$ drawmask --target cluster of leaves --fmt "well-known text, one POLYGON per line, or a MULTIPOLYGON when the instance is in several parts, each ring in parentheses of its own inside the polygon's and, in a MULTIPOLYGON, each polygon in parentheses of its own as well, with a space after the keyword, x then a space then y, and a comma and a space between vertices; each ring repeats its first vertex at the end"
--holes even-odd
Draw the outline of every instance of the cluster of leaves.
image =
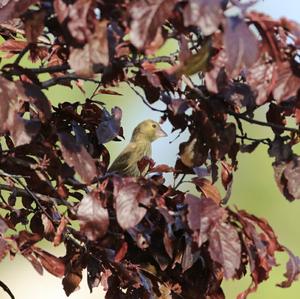
POLYGON ((0 80, 0 125, 1 141, 0 162, 1 190, 10 196, 0 196, 0 259, 20 252, 40 274, 44 269, 63 279, 63 286, 67 296, 76 290, 82 278, 82 269, 87 269, 89 290, 101 284, 106 291, 106 298, 224 298, 221 284, 223 279, 240 279, 249 271, 253 282, 238 298, 242 299, 257 289, 258 284, 267 279, 270 271, 276 265, 275 256, 276 251, 286 251, 290 257, 282 287, 290 286, 300 272, 300 259, 279 243, 274 232, 267 222, 243 211, 223 207, 230 197, 233 176, 238 164, 237 153, 252 152, 260 143, 268 145, 270 157, 274 157, 275 178, 281 192, 290 201, 300 198, 299 179, 299 157, 293 151, 293 146, 299 142, 300 102, 299 44, 300 40, 300 25, 286 19, 276 20, 248 9, 255 1, 243 4, 236 0, 149 0, 125 1, 80 0, 28 1, 0 1, 0 33, 3 39, 0 49, 14 63, 3 63, 0 80), (175 166, 157 165, 147 158, 139 162, 141 173, 147 166, 150 177, 121 177, 107 173, 110 157, 104 143, 122 138, 121 109, 116 107, 109 113, 101 102, 95 101, 95 94, 104 93, 119 96, 108 88, 120 82, 127 82, 148 107, 161 112, 163 121, 169 121, 175 130, 190 132, 188 140, 180 145, 178 159, 175 166), (60 102, 58 107, 53 106, 42 90, 59 84, 69 88, 83 88, 82 81, 96 82, 94 94, 83 103, 60 102), (274 133, 274 140, 249 138, 243 128, 243 122, 270 127, 274 133), (37 246, 43 238, 57 246, 64 243, 66 250, 65 257, 56 257, 37 246), (191 180, 199 192, 197 197, 177 189, 186 175, 192 175, 191 180), (156 51, 170 40, 177 41, 178 51, 167 56, 155 56, 156 51), (267 106, 266 121, 255 120, 254 111, 261 106, 267 106), (163 175, 170 171, 179 182, 173 186, 166 186, 163 175), (220 178, 226 193, 224 199, 214 184, 220 178), (151 106, 159 100, 167 107, 162 111, 151 106), (23 66, 26 56, 39 67, 23 66), (295 118, 295 127, 286 127, 286 118, 295 118), (235 9, 240 13, 234 16, 229 12, 235 9))

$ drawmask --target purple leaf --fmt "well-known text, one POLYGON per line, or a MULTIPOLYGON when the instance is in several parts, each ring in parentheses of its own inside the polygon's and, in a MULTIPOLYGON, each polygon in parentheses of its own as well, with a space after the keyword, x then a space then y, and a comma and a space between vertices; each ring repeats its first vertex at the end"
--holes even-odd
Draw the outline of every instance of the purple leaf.
POLYGON ((130 15, 132 19, 131 26, 130 24, 131 30, 130 35, 131 41, 136 48, 141 49, 149 45, 153 41, 156 36, 159 29, 171 15, 172 12, 177 0, 140 0, 142 1, 137 1, 131 6, 130 11, 130 15))
POLYGON ((65 133, 59 133, 59 139, 61 143, 61 148, 63 157, 67 163, 70 167, 74 167, 75 170, 86 184, 90 184, 97 175, 97 170, 94 159, 90 155, 84 147, 83 145, 77 144, 75 140, 72 136, 65 133))
POLYGON ((139 184, 131 180, 126 183, 126 179, 119 187, 114 189, 119 189, 114 191, 115 195, 116 205, 116 210, 117 220, 120 225, 123 229, 128 229, 133 227, 141 221, 145 215, 147 211, 145 207, 139 206, 141 205, 148 206, 152 197, 150 191, 143 187, 139 184))
POLYGON ((104 208, 102 203, 99 197, 97 192, 91 192, 86 194, 81 201, 78 206, 77 213, 77 217, 79 221, 80 225, 80 230, 89 240, 94 241, 102 237, 106 234, 109 224, 109 220, 108 209, 104 208))

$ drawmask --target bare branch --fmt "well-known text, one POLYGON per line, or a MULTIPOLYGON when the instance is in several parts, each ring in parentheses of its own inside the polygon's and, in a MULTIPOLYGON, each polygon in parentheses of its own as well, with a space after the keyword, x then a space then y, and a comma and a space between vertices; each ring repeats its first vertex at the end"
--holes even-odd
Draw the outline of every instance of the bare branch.
POLYGON ((18 65, 22 59, 29 49, 30 45, 28 43, 25 48, 21 51, 14 62, 15 65, 18 65))
MULTIPOLYGON (((37 198, 46 202, 51 202, 58 205, 65 205, 69 207, 73 207, 73 204, 63 199, 49 196, 38 193, 34 193, 37 198)), ((28 193, 25 189, 13 186, 6 185, 4 184, 0 184, 0 190, 10 191, 11 192, 15 191, 16 192, 16 196, 24 196, 28 195, 28 193)), ((33 193, 32 190, 31 193, 33 193)))
POLYGON ((5 283, 0 280, 0 287, 9 295, 11 299, 15 299, 14 295, 13 294, 9 288, 5 283))
POLYGON ((128 84, 130 88, 134 91, 136 95, 140 97, 146 106, 150 108, 152 110, 158 112, 164 113, 167 111, 165 110, 159 109, 154 107, 149 104, 142 94, 133 87, 129 82, 130 81, 125 82, 128 84))
MULTIPOLYGON (((47 67, 33 68, 23 68, 22 70, 16 69, 9 70, 10 75, 20 75, 24 73, 26 71, 36 74, 51 73, 61 72, 65 71, 70 70, 70 67, 68 63, 65 63, 61 65, 56 65, 47 67)), ((122 63, 124 67, 137 67, 144 63, 145 62, 154 63, 152 64, 159 63, 168 63, 172 65, 176 62, 177 58, 174 56, 169 56, 171 57, 165 56, 158 56, 160 57, 149 58, 145 58, 138 60, 134 61, 120 61, 120 63, 122 63)), ((101 65, 94 69, 95 74, 96 73, 103 73, 105 67, 101 65)))
MULTIPOLYGON (((282 126, 274 123, 266 122, 261 121, 253 119, 243 114, 237 113, 233 111, 227 111, 227 113, 235 117, 236 118, 241 119, 249 123, 267 127, 270 127, 276 129, 293 132, 298 134, 300 133, 299 129, 288 127, 282 126)), ((190 79, 183 75, 182 77, 184 82, 201 98, 203 99, 204 95, 200 89, 196 87, 190 79)))
POLYGON ((283 126, 273 123, 269 122, 265 122, 253 119, 243 114, 240 114, 232 111, 228 111, 228 114, 243 120, 249 123, 259 125, 259 126, 270 127, 276 129, 292 132, 299 134, 300 133, 299 129, 288 127, 283 126))
POLYGON ((72 73, 73 74, 68 74, 64 76, 58 77, 53 78, 48 80, 41 83, 41 88, 43 89, 47 89, 52 86, 59 84, 67 84, 71 82, 71 81, 82 80, 92 82, 98 84, 99 84, 100 81, 95 79, 82 77, 72 73))
POLYGON ((268 145, 270 144, 271 140, 269 138, 265 138, 259 139, 248 137, 247 134, 243 134, 245 135, 236 135, 236 137, 242 140, 243 143, 244 141, 244 140, 257 142, 262 143, 268 145))

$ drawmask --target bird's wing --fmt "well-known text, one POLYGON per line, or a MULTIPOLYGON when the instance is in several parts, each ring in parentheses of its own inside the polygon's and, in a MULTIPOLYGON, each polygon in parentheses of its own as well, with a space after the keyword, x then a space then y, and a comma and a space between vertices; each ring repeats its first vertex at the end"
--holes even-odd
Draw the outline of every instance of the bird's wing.
POLYGON ((122 175, 134 176, 138 176, 139 175, 137 165, 135 160, 136 152, 136 145, 132 143, 131 143, 127 145, 127 146, 119 155, 114 161, 110 167, 109 166, 108 172, 115 172, 122 175))

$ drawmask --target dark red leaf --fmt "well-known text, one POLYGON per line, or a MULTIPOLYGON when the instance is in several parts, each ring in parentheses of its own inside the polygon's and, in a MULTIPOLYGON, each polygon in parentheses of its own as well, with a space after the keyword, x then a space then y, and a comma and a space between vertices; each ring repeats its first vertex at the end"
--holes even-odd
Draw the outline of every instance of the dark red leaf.
POLYGON ((174 99, 176 100, 172 100, 168 106, 168 108, 175 114, 173 115, 182 114, 189 108, 189 104, 188 101, 179 99, 174 99))
POLYGON ((222 8, 222 4, 223 0, 190 0, 186 6, 184 12, 184 24, 187 26, 191 25, 195 26, 199 26, 204 35, 210 35, 216 31, 222 22, 224 17, 222 8))
POLYGON ((139 206, 141 205, 148 206, 152 197, 152 195, 149 190, 146 189, 139 184, 131 180, 127 181, 126 178, 121 185, 116 188, 116 183, 115 186, 114 194, 116 202, 116 210, 117 220, 120 225, 123 229, 128 229, 133 227, 141 221, 145 215, 147 211, 145 207, 139 206))
POLYGON ((253 91, 256 98, 256 105, 262 105, 267 101, 270 94, 275 84, 276 70, 275 64, 269 61, 262 56, 257 60, 253 66, 248 70, 246 78, 248 83, 253 91))
POLYGON ((114 95, 121 96, 124 95, 120 93, 113 90, 105 89, 99 89, 97 93, 97 94, 101 94, 114 95))
POLYGON ((44 230, 41 218, 41 214, 39 213, 35 213, 31 219, 30 222, 30 228, 32 232, 40 235, 43 236, 44 230))
POLYGON ((14 116, 9 124, 9 130, 15 146, 21 146, 19 145, 29 144, 32 140, 38 133, 40 131, 41 125, 39 121, 37 120, 27 120, 20 117, 19 115, 15 114, 14 116))
POLYGON ((221 176, 222 184, 225 190, 227 190, 229 185, 230 185, 233 179, 233 167, 224 161, 221 162, 222 167, 221 176))
POLYGON ((289 62, 283 62, 285 63, 277 64, 277 75, 276 80, 274 84, 273 95, 275 100, 279 103, 289 100, 292 96, 296 96, 297 92, 300 87, 300 79, 299 77, 294 75, 293 71, 289 62))
POLYGON ((245 219, 251 220, 255 225, 259 227, 265 235, 263 239, 265 243, 267 241, 268 242, 267 247, 268 245, 268 252, 270 255, 274 255, 275 251, 282 251, 283 249, 281 245, 280 245, 274 232, 272 228, 266 220, 262 218, 259 218, 254 215, 250 214, 243 210, 244 211, 237 211, 239 212, 239 216, 241 216, 245 219))
POLYGON ((153 160, 153 159, 150 158, 146 156, 144 157, 140 160, 137 163, 138 168, 140 172, 142 175, 147 173, 149 170, 150 172, 153 167, 154 167, 155 163, 153 160))
POLYGON ((181 264, 183 273, 184 272, 191 268, 200 256, 200 252, 198 251, 193 252, 192 249, 192 243, 187 241, 182 258, 182 262, 181 264))
POLYGON ((40 261, 42 265, 48 272, 57 277, 63 277, 65 273, 65 265, 62 259, 58 258, 51 254, 39 248, 34 248, 33 251, 40 261))
POLYGON ((194 239, 198 244, 199 247, 208 240, 210 231, 212 231, 218 223, 222 223, 227 216, 227 212, 213 201, 212 199, 208 198, 199 198, 194 196, 190 194, 186 194, 186 199, 188 206, 188 213, 187 218, 189 227, 193 230, 194 234, 193 235, 194 239))
POLYGON ((103 21, 98 23, 97 24, 95 30, 88 38, 88 41, 83 48, 73 48, 70 55, 69 59, 69 63, 72 68, 78 75, 88 77, 92 76, 96 67, 100 65, 108 66, 109 62, 109 53, 107 37, 107 21, 103 21))
POLYGON ((286 182, 286 186, 285 187, 288 194, 292 196, 293 199, 300 199, 300 188, 299 184, 300 174, 300 158, 298 157, 294 157, 296 158, 292 160, 288 163, 286 165, 283 175, 286 182))
POLYGON ((220 204, 221 200, 221 196, 220 193, 215 185, 213 185, 211 181, 205 178, 194 177, 192 180, 198 190, 202 193, 205 198, 209 198, 213 200, 216 204, 220 204))
POLYGON ((250 30, 245 22, 241 19, 237 17, 231 17, 226 20, 225 26, 224 39, 224 43, 227 59, 226 68, 230 76, 234 77, 238 75, 242 67, 245 66, 249 68, 257 61, 259 54, 258 41, 254 34, 250 30))
POLYGON ((156 172, 161 173, 174 172, 174 168, 169 166, 165 164, 161 164, 157 165, 151 168, 149 172, 151 173, 155 173, 156 172))
POLYGON ((0 217, 0 236, 5 234, 6 230, 8 229, 8 227, 5 221, 3 220, 1 216, 0 217))
POLYGON ((142 70, 142 71, 137 74, 134 79, 136 85, 141 87, 144 91, 147 101, 151 104, 155 102, 159 99, 160 95, 161 83, 159 78, 157 74, 152 72, 142 70))
POLYGON ((257 289, 257 284, 253 282, 251 282, 250 286, 244 291, 237 296, 237 299, 245 299, 249 296, 248 295, 256 291, 257 289))
POLYGON ((77 211, 77 218, 80 224, 80 230, 89 240, 93 241, 98 239, 102 237, 106 234, 109 224, 109 220, 108 209, 104 208, 102 203, 96 191, 92 191, 84 196, 78 206, 77 211))
POLYGON ((176 4, 177 0, 152 0, 148 1, 142 0, 140 1, 136 1, 130 8, 130 14, 132 21, 130 25, 131 29, 130 35, 131 41, 138 49, 144 48, 150 45, 153 41, 157 35, 160 28, 171 15, 175 4, 176 4))
POLYGON ((60 133, 59 138, 61 145, 62 153, 63 157, 70 167, 74 167, 74 169, 79 175, 86 184, 90 184, 97 175, 97 170, 94 159, 92 158, 83 145, 77 144, 75 140, 72 136, 65 133, 60 133))
POLYGON ((104 114, 102 119, 96 130, 98 142, 100 144, 106 143, 110 141, 119 135, 120 131, 121 122, 122 114, 122 110, 118 107, 114 107, 111 111, 111 116, 109 113, 106 109, 103 110, 104 114))
POLYGON ((300 199, 300 188, 298 183, 300 178, 300 159, 298 156, 294 156, 292 160, 287 163, 286 162, 276 163, 273 164, 274 171, 275 175, 275 179, 278 186, 280 190, 283 194, 288 200, 292 201, 296 199, 300 199))
POLYGON ((112 276, 112 274, 111 270, 107 269, 105 269, 101 276, 101 286, 102 286, 104 291, 108 291, 109 287, 108 279, 112 276))
POLYGON ((121 262, 126 255, 128 250, 128 246, 127 242, 123 242, 121 247, 119 249, 115 256, 114 261, 118 263, 121 262))
POLYGON ((19 40, 9 39, 0 44, 0 51, 7 52, 11 53, 5 56, 8 58, 12 55, 20 53, 27 45, 27 42, 22 40, 19 40))
POLYGON ((165 249, 168 255, 172 260, 173 257, 174 247, 174 243, 172 239, 170 237, 167 231, 165 231, 164 234, 163 241, 165 249))
POLYGON ((282 246, 278 243, 277 238, 269 224, 263 219, 261 219, 244 211, 239 211, 236 215, 238 217, 239 221, 243 228, 242 232, 243 234, 243 241, 246 251, 247 258, 249 262, 251 272, 252 282, 248 289, 241 293, 237 298, 246 298, 249 293, 256 291, 258 284, 265 280, 269 278, 269 272, 271 271, 272 267, 276 265, 275 256, 275 251, 282 251, 282 246), (258 228, 262 231, 259 233, 258 228))
POLYGON ((300 88, 297 93, 297 95, 295 105, 295 122, 298 126, 300 123, 300 88))
POLYGON ((6 240, 5 241, 1 235, 0 237, 0 263, 3 260, 9 251, 9 246, 6 240))
POLYGON ((33 234, 27 231, 23 230, 19 232, 19 233, 15 238, 16 241, 20 250, 27 249, 27 248, 32 246, 33 245, 37 242, 41 240, 41 236, 37 234, 33 234))
POLYGON ((244 144, 240 145, 240 152, 245 153, 251 153, 255 151, 255 150, 261 142, 259 141, 253 141, 252 143, 248 144, 244 144))
MULTIPOLYGON (((287 121, 286 120, 282 110, 280 107, 270 102, 269 109, 266 114, 266 118, 268 122, 273 123, 280 126, 284 127, 285 126, 287 121)), ((284 129, 272 128, 273 132, 276 134, 282 134, 284 131, 284 129)))
POLYGON ((225 72, 226 54, 224 50, 220 50, 216 55, 212 57, 210 62, 212 65, 212 69, 205 73, 205 83, 208 90, 214 93, 217 93, 221 91, 226 87, 229 82, 229 81, 225 72))
POLYGON ((56 234, 55 235, 54 240, 53 242, 54 246, 58 246, 62 241, 63 235, 63 233, 67 224, 68 224, 68 220, 64 217, 62 217, 60 221, 60 223, 58 227, 57 228, 56 234))
POLYGON ((288 248, 284 248, 287 253, 288 253, 289 257, 289 259, 286 265, 286 272, 284 275, 287 279, 284 281, 276 285, 283 288, 291 287, 289 286, 291 286, 293 282, 297 281, 300 273, 300 259, 299 257, 294 255, 288 248))
POLYGON ((82 274, 80 273, 74 272, 70 272, 63 278, 62 282, 64 290, 67 296, 68 296, 72 293, 78 288, 80 283, 82 279, 82 274))
POLYGON ((14 1, 6 0, 1 0, 0 3, 0 23, 4 22, 17 17, 24 13, 28 8, 31 5, 39 1, 37 0, 12 0, 14 1))
POLYGON ((31 142, 32 138, 36 136, 40 128, 40 123, 36 120, 25 120, 17 113, 21 107, 21 102, 17 101, 19 97, 23 97, 23 100, 26 96, 24 94, 23 89, 13 82, 7 80, 2 77, 0 79, 0 96, 1 100, 0 125, 0 132, 4 133, 7 131, 9 131, 14 142, 16 146, 26 144, 31 142))
POLYGON ((42 10, 35 12, 31 14, 30 18, 26 18, 24 26, 26 38, 28 43, 36 43, 38 39, 38 37, 42 34, 44 27, 44 21, 46 16, 46 12, 42 10))
POLYGON ((52 221, 44 214, 42 214, 41 217, 43 227, 44 231, 45 237, 51 239, 49 240, 53 240, 53 239, 55 232, 55 228, 52 221))
POLYGON ((91 26, 88 25, 89 17, 93 16, 93 0, 79 0, 72 4, 67 4, 62 0, 54 0, 54 8, 57 15, 59 21, 63 26, 65 21, 69 31, 73 38, 75 38, 78 43, 82 43, 86 42, 88 38, 91 34, 91 26))
POLYGON ((29 254, 25 253, 27 254, 23 254, 25 257, 31 264, 37 272, 38 274, 43 275, 43 267, 39 260, 32 255, 31 253, 29 254))
POLYGON ((22 89, 23 87, 24 94, 26 98, 23 100, 28 100, 30 104, 32 104, 38 111, 39 118, 41 122, 45 122, 51 118, 51 105, 49 101, 45 95, 38 86, 24 82, 25 83, 19 85, 22 89))
POLYGON ((240 266, 241 260, 241 245, 239 237, 236 229, 231 225, 223 222, 215 226, 209 233, 209 252, 212 259, 222 265, 224 270, 224 277, 227 279, 233 278, 240 266))

